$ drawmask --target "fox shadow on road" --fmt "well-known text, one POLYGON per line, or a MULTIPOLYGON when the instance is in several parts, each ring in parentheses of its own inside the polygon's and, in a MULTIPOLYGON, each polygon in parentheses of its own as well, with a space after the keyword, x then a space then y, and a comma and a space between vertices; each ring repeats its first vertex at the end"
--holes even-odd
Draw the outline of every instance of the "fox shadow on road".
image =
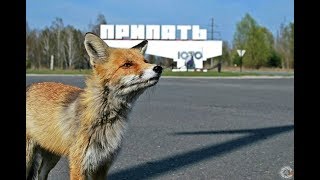
POLYGON ((290 131, 294 129, 294 125, 284 125, 286 126, 269 127, 265 128, 253 129, 229 130, 213 131, 182 132, 178 132, 170 134, 175 136, 184 135, 206 135, 229 134, 240 134, 244 133, 249 135, 232 140, 218 144, 210 145, 206 147, 192 150, 184 153, 178 154, 154 161, 143 163, 139 165, 133 166, 126 169, 120 170, 109 175, 108 178, 110 180, 123 179, 140 179, 138 180, 151 178, 156 177, 164 173, 171 172, 189 165, 201 162, 201 161, 221 155, 234 151, 240 148, 257 142, 271 137, 277 135, 290 131))

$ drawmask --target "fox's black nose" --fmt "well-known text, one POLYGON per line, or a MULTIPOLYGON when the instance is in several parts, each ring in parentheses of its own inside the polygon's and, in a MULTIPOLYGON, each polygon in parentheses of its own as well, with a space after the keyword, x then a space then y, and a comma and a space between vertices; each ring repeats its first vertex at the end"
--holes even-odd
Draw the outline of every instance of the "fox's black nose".
POLYGON ((153 72, 154 70, 155 72, 160 74, 161 72, 162 74, 162 69, 164 69, 160 66, 156 66, 153 68, 153 72))

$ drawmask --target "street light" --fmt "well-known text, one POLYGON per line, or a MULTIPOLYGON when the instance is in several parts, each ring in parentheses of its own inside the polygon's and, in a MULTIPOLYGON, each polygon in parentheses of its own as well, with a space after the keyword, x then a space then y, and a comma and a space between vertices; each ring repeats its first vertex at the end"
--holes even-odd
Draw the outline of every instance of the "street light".
POLYGON ((246 51, 244 50, 237 50, 237 52, 240 57, 240 72, 242 72, 242 58, 246 51))

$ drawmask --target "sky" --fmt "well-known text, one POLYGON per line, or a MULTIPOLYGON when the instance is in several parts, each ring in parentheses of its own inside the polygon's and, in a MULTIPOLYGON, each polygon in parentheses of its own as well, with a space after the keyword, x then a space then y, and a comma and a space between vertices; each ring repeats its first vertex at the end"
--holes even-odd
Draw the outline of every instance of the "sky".
MULTIPOLYGON (((30 28, 42 29, 47 26, 49 27, 56 17, 62 18, 64 25, 71 25, 83 31, 89 31, 88 25, 95 22, 99 13, 104 15, 108 24, 123 24, 128 25, 132 24, 157 25, 200 25, 200 29, 206 29, 211 32, 211 18, 214 18, 214 38, 232 42, 233 36, 236 29, 236 24, 248 13, 256 20, 258 24, 267 28, 275 35, 279 29, 281 23, 285 23, 294 22, 294 0, 157 0, 100 0, 26 0, 26 17, 30 28)), ((211 38, 211 34, 208 34, 208 39, 211 38)))

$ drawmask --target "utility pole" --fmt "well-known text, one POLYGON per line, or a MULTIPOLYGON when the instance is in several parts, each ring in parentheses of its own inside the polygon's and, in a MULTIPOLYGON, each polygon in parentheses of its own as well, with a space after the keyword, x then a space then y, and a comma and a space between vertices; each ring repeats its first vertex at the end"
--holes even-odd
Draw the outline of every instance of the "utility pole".
MULTIPOLYGON (((214 19, 212 16, 211 21, 211 38, 213 41, 214 37, 214 19)), ((213 58, 211 58, 210 65, 212 68, 213 66, 213 58)))
POLYGON ((212 34, 211 35, 211 38, 209 39, 214 40, 214 33, 217 33, 220 37, 221 35, 220 31, 215 31, 214 28, 217 27, 219 27, 215 24, 213 16, 210 20, 211 20, 211 24, 206 26, 210 28, 209 32, 208 30, 208 35, 212 34))
POLYGON ((212 33, 211 37, 213 41, 214 39, 214 19, 212 16, 211 21, 211 35, 212 33))
MULTIPOLYGON (((210 27, 211 31, 207 34, 211 33, 211 40, 214 40, 214 33, 218 33, 220 37, 221 35, 219 31, 215 31, 214 28, 214 27, 218 27, 218 26, 214 24, 214 19, 212 16, 211 21, 211 26, 210 27)), ((212 57, 210 63, 211 67, 213 67, 213 63, 214 59, 212 57)), ((209 27, 209 25, 206 26, 209 27)))

